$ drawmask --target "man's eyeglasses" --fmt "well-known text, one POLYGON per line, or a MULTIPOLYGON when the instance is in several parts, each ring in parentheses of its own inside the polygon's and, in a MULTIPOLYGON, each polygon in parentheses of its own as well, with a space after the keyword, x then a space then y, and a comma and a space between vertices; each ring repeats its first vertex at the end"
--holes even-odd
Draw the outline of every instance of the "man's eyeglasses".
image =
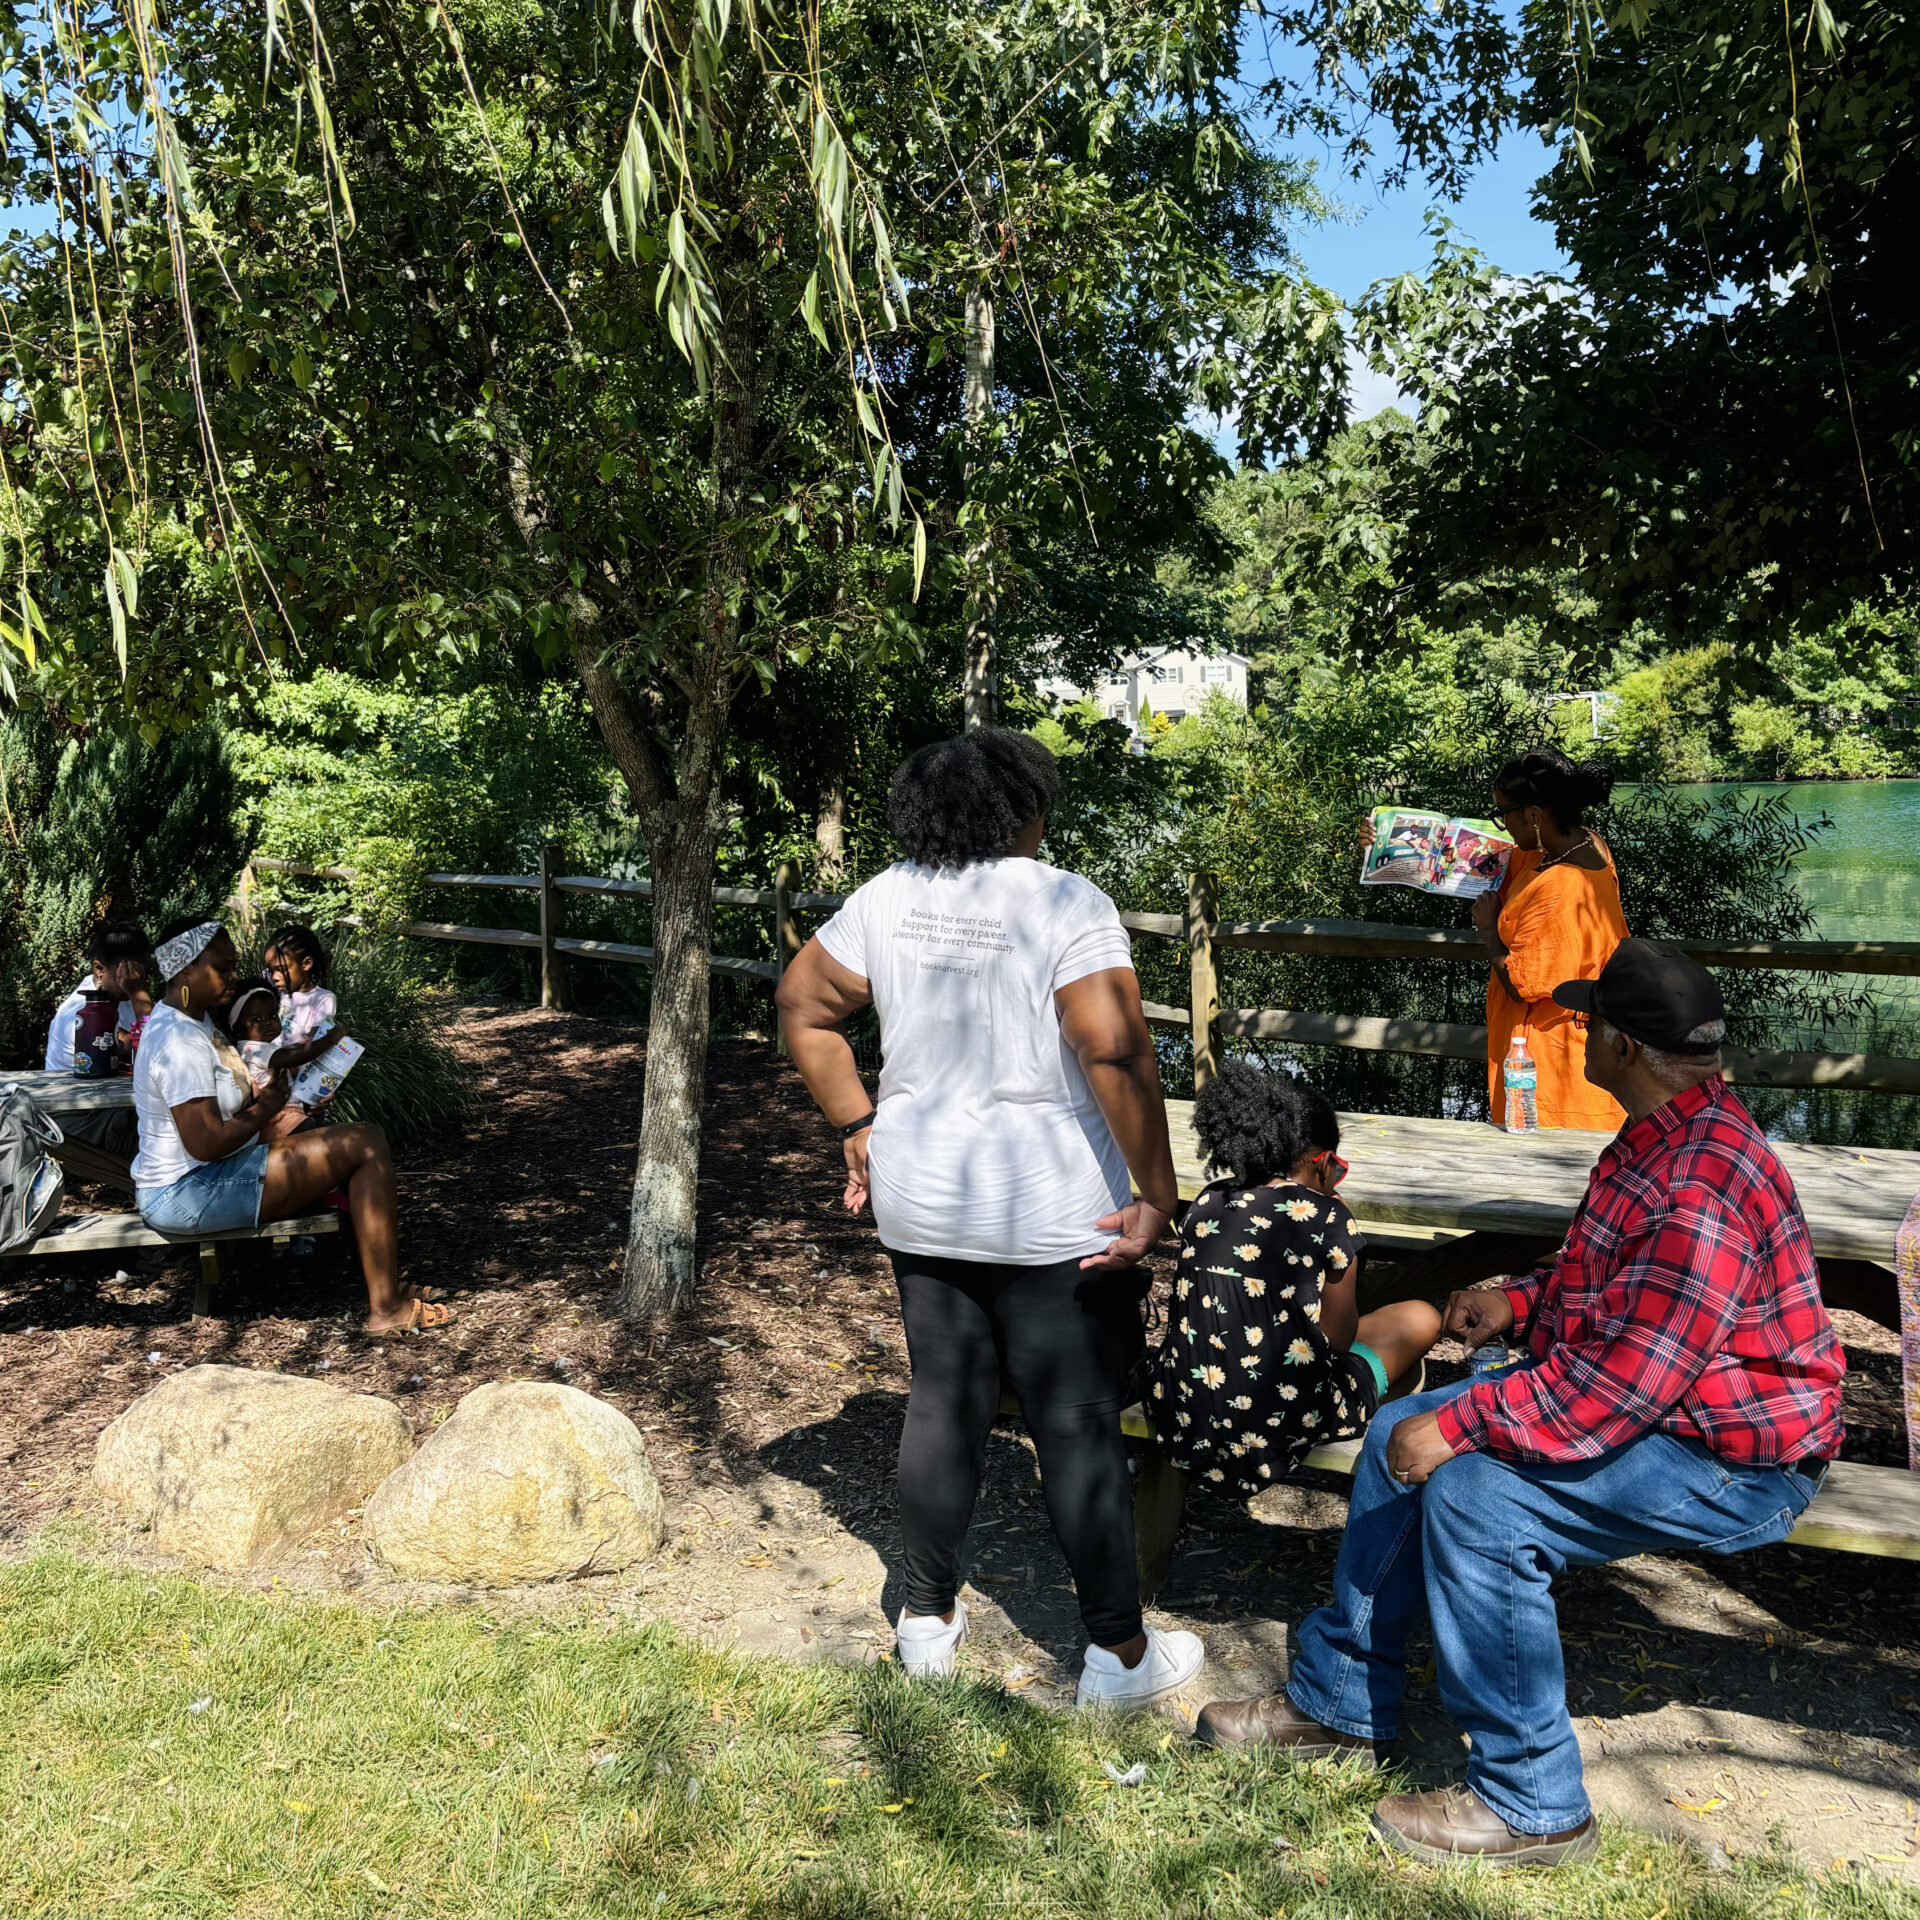
POLYGON ((1350 1164, 1335 1152, 1324 1152, 1315 1156, 1315 1165, 1326 1164, 1333 1170, 1332 1185, 1337 1188, 1350 1173, 1350 1164))

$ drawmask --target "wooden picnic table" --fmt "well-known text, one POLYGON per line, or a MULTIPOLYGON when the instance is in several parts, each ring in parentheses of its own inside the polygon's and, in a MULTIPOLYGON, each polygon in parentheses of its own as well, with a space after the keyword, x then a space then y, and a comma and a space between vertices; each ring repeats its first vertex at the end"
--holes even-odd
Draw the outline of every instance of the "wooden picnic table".
POLYGON ((0 1069, 0 1084, 18 1084, 30 1093, 37 1105, 57 1121, 62 1115, 128 1109, 133 1107, 132 1077, 129 1073, 100 1078, 84 1077, 61 1071, 0 1069))
MULTIPOLYGON (((1515 1136, 1486 1123, 1342 1112, 1342 1152, 1352 1169, 1340 1191, 1362 1226, 1398 1226, 1553 1237, 1565 1232, 1586 1190, 1590 1170, 1614 1135, 1595 1131, 1549 1130, 1515 1136)), ((1775 1144, 1799 1197, 1818 1257, 1824 1260, 1859 1260, 1895 1269, 1897 1232, 1920 1186, 1920 1153, 1887 1149, 1775 1144)), ((1206 1178, 1193 1132, 1191 1102, 1167 1103, 1181 1197, 1197 1195, 1206 1178)))

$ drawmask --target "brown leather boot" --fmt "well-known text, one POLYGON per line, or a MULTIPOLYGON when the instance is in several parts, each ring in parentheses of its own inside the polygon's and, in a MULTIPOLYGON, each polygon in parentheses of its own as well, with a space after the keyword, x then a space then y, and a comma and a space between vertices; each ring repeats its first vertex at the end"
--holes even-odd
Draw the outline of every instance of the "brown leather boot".
POLYGON ((1306 1717, 1284 1693, 1247 1700, 1213 1702, 1204 1707, 1197 1718, 1195 1738, 1226 1750, 1258 1746, 1281 1748, 1298 1759, 1359 1758, 1376 1768, 1380 1763, 1375 1744, 1328 1728, 1306 1717))
POLYGON ((1431 1865, 1471 1857, 1492 1866, 1555 1865, 1590 1858, 1599 1848, 1598 1826, 1591 1814, 1576 1827, 1543 1836, 1513 1829, 1470 1788, 1458 1784, 1438 1791, 1387 1797, 1376 1805, 1371 1820, 1372 1831, 1388 1846, 1431 1865))

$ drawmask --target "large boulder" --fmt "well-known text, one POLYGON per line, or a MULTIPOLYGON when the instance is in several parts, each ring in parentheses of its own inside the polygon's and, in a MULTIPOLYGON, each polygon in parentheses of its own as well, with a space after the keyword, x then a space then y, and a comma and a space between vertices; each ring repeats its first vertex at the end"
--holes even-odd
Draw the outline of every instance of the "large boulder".
POLYGON ((615 1570, 655 1553, 666 1536, 664 1503, 639 1431, 619 1410, 578 1389, 558 1384, 520 1382, 480 1386, 463 1398, 453 1415, 381 1486, 366 1507, 366 1536, 375 1556, 398 1575, 419 1580, 490 1587, 550 1581, 615 1570))
POLYGON ((202 1364, 171 1376, 139 1399, 104 1430, 97 1445, 94 1475, 97 1488, 151 1528, 157 1547, 212 1567, 241 1571, 360 1505, 413 1451, 409 1425, 397 1407, 384 1400, 290 1374, 202 1364))

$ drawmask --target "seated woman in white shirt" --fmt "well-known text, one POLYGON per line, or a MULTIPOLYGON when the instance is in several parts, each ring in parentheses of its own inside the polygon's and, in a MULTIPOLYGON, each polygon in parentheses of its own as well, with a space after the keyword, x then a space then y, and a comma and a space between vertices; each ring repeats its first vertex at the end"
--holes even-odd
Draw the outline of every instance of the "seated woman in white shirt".
POLYGON ((1005 1369, 1036 1445, 1050 1518, 1074 1577, 1089 1644, 1078 1693, 1081 1705, 1141 1706, 1186 1684, 1204 1659, 1196 1635, 1145 1628, 1139 1601, 1129 1477, 1119 1419, 1142 1330, 1135 1267, 1166 1229, 1177 1195, 1157 1062, 1123 928, 1112 901, 1084 878, 1043 865, 1036 856, 1059 779, 1051 754, 1027 736, 989 728, 921 750, 896 773, 888 811, 904 859, 861 887, 787 969, 777 996, 789 1050, 816 1101, 844 1136, 849 1211, 868 1203, 896 1272, 913 1373, 897 1478, 905 1557, 905 1601, 896 1627, 902 1669, 919 1678, 952 1673, 968 1620, 955 1583, 1005 1369), (884 1062, 875 1103, 867 1096, 843 1030, 847 1016, 870 1004, 880 1017, 884 1062))
POLYGON ((232 995, 237 957, 232 940, 217 921, 176 928, 156 945, 154 959, 162 988, 134 1062, 134 1097, 141 1147, 132 1169, 140 1214, 151 1228, 182 1236, 244 1228, 305 1213, 336 1188, 345 1188, 369 1299, 366 1331, 381 1334, 445 1326, 453 1311, 398 1281, 395 1175, 384 1130, 369 1122, 332 1126, 270 1144, 258 1139, 262 1128, 287 1102, 290 1081, 283 1069, 256 1091, 241 1058, 208 1017, 232 995))
MULTIPOLYGON (((79 1016, 89 991, 112 993, 117 1003, 115 1028, 130 1027, 138 1013, 128 1000, 128 977, 136 972, 148 949, 145 933, 133 923, 104 922, 94 929, 87 946, 89 969, 56 1009, 49 1024, 44 1053, 45 1071, 73 1074, 79 1016)), ((111 1108, 63 1115, 60 1123, 68 1145, 97 1148, 124 1166, 137 1149, 133 1116, 124 1109, 111 1108)), ((103 1177, 100 1167, 86 1163, 75 1168, 85 1178, 103 1177)))

